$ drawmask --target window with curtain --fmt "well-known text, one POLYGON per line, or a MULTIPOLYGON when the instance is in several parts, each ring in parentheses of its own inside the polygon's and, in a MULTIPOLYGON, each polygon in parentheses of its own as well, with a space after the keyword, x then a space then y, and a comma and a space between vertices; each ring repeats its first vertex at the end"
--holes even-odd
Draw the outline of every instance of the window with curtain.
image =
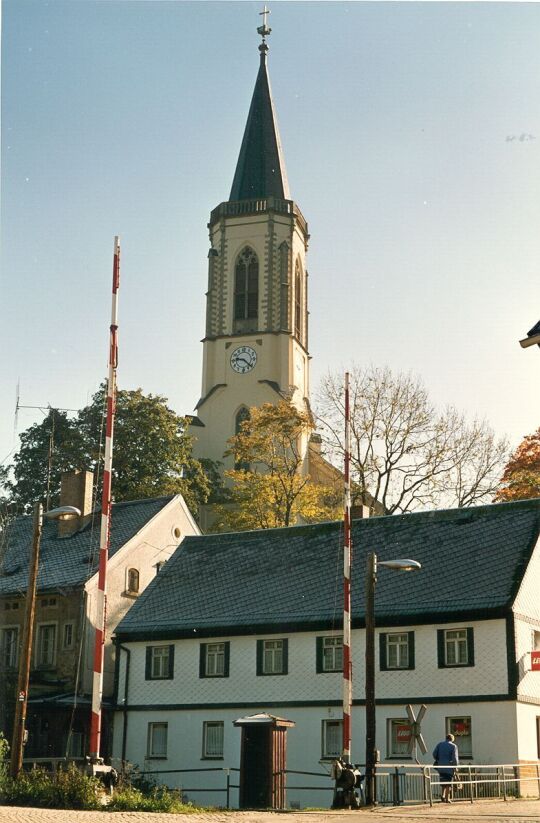
POLYGON ((224 734, 224 721, 207 721, 203 723, 203 758, 212 759, 223 759, 224 734))
POLYGON ((164 722, 148 723, 147 752, 147 758, 151 759, 156 758, 167 758, 167 747, 168 723, 164 722))
POLYGON ((340 756, 342 752, 343 738, 343 724, 342 720, 322 720, 322 751, 321 758, 326 759, 335 758, 340 756))

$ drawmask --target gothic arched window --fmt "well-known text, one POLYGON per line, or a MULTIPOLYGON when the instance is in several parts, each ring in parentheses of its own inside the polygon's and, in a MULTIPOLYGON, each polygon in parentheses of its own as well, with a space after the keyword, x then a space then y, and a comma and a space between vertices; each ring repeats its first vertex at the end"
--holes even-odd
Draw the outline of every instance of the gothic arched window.
MULTIPOLYGON (((242 406, 238 411, 235 417, 235 434, 237 435, 243 430, 242 425, 244 422, 250 419, 250 413, 248 407, 242 406)), ((235 460, 235 469, 240 470, 249 471, 249 464, 245 461, 239 460, 235 460)))
POLYGON ((297 259, 295 266, 294 289, 294 334, 302 343, 303 336, 302 331, 302 273, 299 259, 297 259))
MULTIPOLYGON (((258 317, 259 275, 259 267, 257 255, 251 248, 245 247, 237 259, 235 270, 234 309, 234 321, 240 327, 236 330, 242 331, 245 325, 245 321, 256 321, 258 317)), ((251 322, 251 326, 256 325, 251 322)))

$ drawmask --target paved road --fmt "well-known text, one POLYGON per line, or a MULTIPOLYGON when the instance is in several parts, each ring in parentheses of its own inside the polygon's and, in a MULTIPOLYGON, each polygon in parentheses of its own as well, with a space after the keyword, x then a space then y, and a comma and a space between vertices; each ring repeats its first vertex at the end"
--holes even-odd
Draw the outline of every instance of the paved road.
POLYGON ((389 808, 370 810, 335 812, 218 812, 183 815, 155 814, 135 812, 128 813, 82 812, 6 807, 0 807, 0 823, 285 823, 284 817, 289 818, 288 823, 416 823, 430 822, 437 823, 468 823, 540 823, 540 800, 509 802, 490 801, 476 804, 455 803, 450 806, 439 804, 430 807, 389 808))

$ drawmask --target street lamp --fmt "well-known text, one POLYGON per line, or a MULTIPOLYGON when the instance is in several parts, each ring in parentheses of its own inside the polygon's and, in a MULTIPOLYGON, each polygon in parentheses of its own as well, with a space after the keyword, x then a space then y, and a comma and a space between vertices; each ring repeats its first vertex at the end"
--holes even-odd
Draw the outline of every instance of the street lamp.
POLYGON ((525 338, 519 341, 522 348, 526 348, 535 345, 535 344, 540 346, 540 321, 536 324, 530 329, 525 338))
POLYGON ((29 579, 26 597, 21 649, 12 740, 11 763, 11 777, 16 778, 22 767, 29 680, 33 632, 36 590, 39 561, 39 554, 43 517, 54 520, 65 520, 80 516, 82 512, 78 508, 71 506, 64 506, 50 510, 44 514, 42 504, 38 503, 34 506, 32 553, 29 571, 29 579))
POLYGON ((374 612, 375 588, 377 577, 377 566, 383 566, 393 570, 406 572, 421 569, 421 564, 415 560, 407 559, 396 559, 378 562, 376 553, 372 552, 368 555, 366 569, 365 627, 366 631, 366 641, 365 662, 366 666, 365 681, 366 729, 366 759, 365 784, 365 802, 367 807, 375 804, 376 742, 376 714, 375 691, 375 616, 374 612))

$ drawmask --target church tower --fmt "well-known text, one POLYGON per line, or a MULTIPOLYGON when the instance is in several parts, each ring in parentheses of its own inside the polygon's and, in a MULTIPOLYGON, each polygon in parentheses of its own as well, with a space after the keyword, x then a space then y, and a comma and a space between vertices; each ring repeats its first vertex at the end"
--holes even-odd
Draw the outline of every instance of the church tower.
POLYGON ((224 459, 228 439, 237 432, 250 407, 289 398, 300 409, 309 412, 309 371, 306 255, 309 236, 306 221, 290 195, 267 67, 268 46, 265 38, 270 34, 265 9, 262 26, 257 29, 262 38, 259 68, 229 199, 212 210, 208 226, 210 238, 205 336, 203 342, 202 393, 189 429, 194 438, 194 456, 222 462, 225 469, 233 467, 232 457, 224 459))

